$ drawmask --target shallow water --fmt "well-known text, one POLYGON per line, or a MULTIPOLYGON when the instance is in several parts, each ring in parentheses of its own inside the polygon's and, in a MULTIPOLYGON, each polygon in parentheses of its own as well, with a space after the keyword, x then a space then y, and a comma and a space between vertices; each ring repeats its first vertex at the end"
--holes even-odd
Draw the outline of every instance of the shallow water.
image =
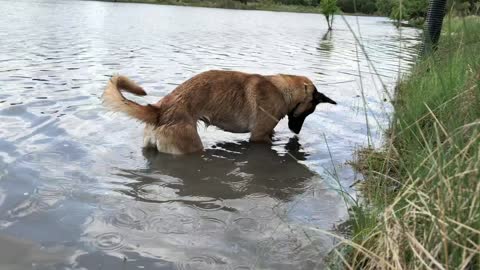
POLYGON ((336 242, 321 231, 330 230, 347 215, 343 201, 337 190, 337 178, 345 191, 358 177, 347 164, 357 146, 368 144, 369 133, 373 144, 379 145, 391 109, 381 83, 391 90, 399 73, 407 72, 413 60, 419 32, 414 29, 397 30, 385 17, 344 17, 361 41, 377 72, 378 77, 343 20, 336 17, 334 32, 327 34, 325 20, 321 15, 247 11, 81 1, 0 1, 0 269, 250 269, 322 269, 322 259, 336 242), (114 72, 127 75, 139 82, 150 94, 145 98, 134 98, 141 102, 155 102, 189 77, 209 69, 227 69, 266 74, 285 73, 306 75, 312 79, 320 90, 338 102, 338 106, 322 105, 306 121, 301 134, 294 137, 283 120, 277 128, 273 146, 247 144, 248 134, 232 134, 201 126, 200 131, 206 150, 204 154, 178 157, 142 150, 142 125, 121 115, 107 112, 101 105, 100 96, 107 80, 114 72), (368 129, 364 112, 362 87, 368 107, 368 129))

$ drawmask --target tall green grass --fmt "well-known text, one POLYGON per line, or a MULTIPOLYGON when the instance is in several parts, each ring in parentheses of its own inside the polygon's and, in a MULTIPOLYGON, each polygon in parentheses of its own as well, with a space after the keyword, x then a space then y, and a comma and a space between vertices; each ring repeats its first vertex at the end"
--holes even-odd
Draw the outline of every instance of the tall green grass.
POLYGON ((350 228, 351 238, 334 252, 337 260, 347 269, 480 269, 480 17, 446 19, 438 50, 434 55, 423 59, 414 67, 410 75, 402 80, 398 86, 394 103, 395 112, 388 136, 389 142, 380 150, 367 149, 360 152, 356 166, 364 173, 365 179, 361 186, 363 197, 351 210, 350 228))

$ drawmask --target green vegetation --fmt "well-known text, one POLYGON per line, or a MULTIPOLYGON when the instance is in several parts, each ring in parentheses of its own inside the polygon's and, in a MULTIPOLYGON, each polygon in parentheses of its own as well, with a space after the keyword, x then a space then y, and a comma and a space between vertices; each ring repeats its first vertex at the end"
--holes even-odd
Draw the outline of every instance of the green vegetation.
POLYGON ((254 10, 260 10, 277 11, 288 12, 311 13, 321 13, 321 9, 318 5, 284 4, 270 0, 252 1, 242 0, 240 1, 228 0, 162 0, 104 0, 102 1, 117 2, 125 2, 146 3, 168 5, 186 6, 233 9, 254 10))
POLYGON ((363 172, 365 179, 360 186, 363 196, 350 210, 351 218, 347 223, 351 234, 334 252, 332 261, 343 262, 341 268, 352 269, 480 269, 480 53, 480 17, 446 19, 438 50, 433 55, 420 61, 408 76, 399 83, 394 103, 395 114, 388 134, 389 142, 380 150, 367 149, 359 152, 359 161, 354 164, 363 172))
POLYGON ((337 11, 338 9, 337 4, 337 0, 322 0, 321 3, 321 9, 326 19, 328 26, 328 30, 332 30, 334 15, 337 11))
MULTIPOLYGON (((222 8, 235 9, 258 10, 313 13, 322 13, 322 8, 329 7, 327 13, 330 18, 326 20, 331 23, 333 17, 330 8, 332 2, 339 8, 335 10, 345 13, 354 14, 388 16, 397 20, 408 20, 410 24, 420 26, 424 21, 426 14, 429 0, 105 0, 103 1, 126 2, 151 3, 169 5, 192 6, 201 7, 222 8)), ((448 10, 455 15, 480 14, 480 1, 476 0, 448 0, 448 10)))

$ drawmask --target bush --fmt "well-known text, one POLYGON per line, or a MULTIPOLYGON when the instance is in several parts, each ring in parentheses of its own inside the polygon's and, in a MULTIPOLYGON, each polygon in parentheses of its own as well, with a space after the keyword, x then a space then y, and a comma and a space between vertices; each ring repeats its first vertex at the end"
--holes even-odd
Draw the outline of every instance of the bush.
POLYGON ((463 15, 461 16, 470 15, 479 15, 480 13, 480 2, 477 0, 448 0, 447 5, 448 9, 452 11, 456 15, 463 15))
POLYGON ((357 13, 372 14, 376 12, 377 10, 376 4, 375 0, 338 0, 338 6, 343 12, 350 13, 357 13))
POLYGON ((406 1, 403 1, 403 2, 405 6, 406 16, 408 19, 413 18, 424 18, 426 17, 427 9, 428 11, 429 0, 410 0, 406 1))
POLYGON ((334 14, 336 13, 338 9, 337 4, 337 0, 322 0, 321 2, 321 6, 322 12, 327 20, 328 28, 330 31, 332 29, 333 19, 334 14))
POLYGON ((392 9, 389 16, 394 19, 399 21, 400 20, 408 19, 409 17, 408 12, 403 1, 394 1, 392 4, 392 9))
POLYGON ((376 3, 377 12, 380 14, 385 15, 385 14, 387 15, 391 14, 393 6, 393 0, 377 0, 376 3))
POLYGON ((310 5, 310 1, 308 0, 275 0, 276 3, 287 5, 310 5))

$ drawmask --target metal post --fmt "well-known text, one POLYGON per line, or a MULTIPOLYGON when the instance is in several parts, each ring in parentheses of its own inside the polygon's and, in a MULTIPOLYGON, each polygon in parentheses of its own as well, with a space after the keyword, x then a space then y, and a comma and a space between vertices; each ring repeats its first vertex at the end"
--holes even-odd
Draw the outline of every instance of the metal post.
POLYGON ((441 32, 446 5, 446 0, 430 0, 429 5, 423 36, 423 41, 421 49, 421 55, 424 56, 429 54, 436 49, 441 32))

